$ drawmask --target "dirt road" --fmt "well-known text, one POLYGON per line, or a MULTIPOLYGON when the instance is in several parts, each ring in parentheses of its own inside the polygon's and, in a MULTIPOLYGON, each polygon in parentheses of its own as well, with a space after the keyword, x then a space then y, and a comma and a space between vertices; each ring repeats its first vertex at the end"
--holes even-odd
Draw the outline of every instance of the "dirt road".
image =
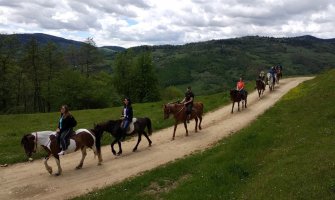
MULTIPOLYGON (((132 149, 136 143, 135 138, 123 143, 123 155, 119 157, 113 156, 110 151, 110 147, 106 146, 102 148, 102 154, 104 161, 102 166, 97 166, 97 159, 93 159, 93 152, 89 151, 82 170, 74 170, 80 159, 81 155, 77 153, 66 155, 61 158, 61 163, 63 170, 63 175, 56 177, 48 174, 44 167, 43 160, 36 160, 31 163, 21 163, 9 166, 5 168, 0 168, 0 199, 66 199, 86 193, 94 189, 99 188, 119 182, 129 177, 182 157, 195 151, 205 149, 224 137, 236 132, 249 124, 270 107, 291 89, 295 87, 303 81, 311 79, 310 77, 282 79, 280 85, 276 86, 275 91, 270 93, 267 87, 263 97, 260 101, 256 92, 252 92, 248 97, 248 108, 240 112, 234 112, 234 114, 230 114, 231 108, 231 104, 209 113, 204 116, 203 128, 200 132, 194 133, 194 122, 189 123, 189 136, 185 138, 185 131, 182 125, 178 126, 175 140, 171 141, 173 128, 169 128, 156 132, 151 137, 154 145, 151 148, 144 137, 137 152, 133 153, 132 149)), ((56 171, 56 165, 52 157, 48 162, 56 171)))

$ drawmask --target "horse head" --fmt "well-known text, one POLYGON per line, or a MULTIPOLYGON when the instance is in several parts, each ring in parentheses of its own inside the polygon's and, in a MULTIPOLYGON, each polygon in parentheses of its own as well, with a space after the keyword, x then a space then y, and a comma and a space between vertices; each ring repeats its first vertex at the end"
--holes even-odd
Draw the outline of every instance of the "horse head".
POLYGON ((171 104, 169 103, 167 104, 165 104, 163 109, 164 111, 164 119, 168 119, 171 113, 171 104))
POLYGON ((29 157, 27 158, 31 158, 32 154, 36 152, 35 137, 35 136, 31 134, 27 134, 23 136, 21 140, 21 144, 23 147, 27 156, 29 157))

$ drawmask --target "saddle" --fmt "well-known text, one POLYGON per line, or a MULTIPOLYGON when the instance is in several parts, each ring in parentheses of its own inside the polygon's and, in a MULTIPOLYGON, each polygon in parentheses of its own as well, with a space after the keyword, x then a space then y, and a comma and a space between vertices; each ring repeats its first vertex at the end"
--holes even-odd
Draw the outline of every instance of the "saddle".
MULTIPOLYGON (((135 129, 134 123, 137 121, 137 118, 133 118, 131 123, 129 125, 126 131, 127 135, 128 134, 132 133, 135 129)), ((123 127, 123 122, 122 120, 121 127, 123 127)))

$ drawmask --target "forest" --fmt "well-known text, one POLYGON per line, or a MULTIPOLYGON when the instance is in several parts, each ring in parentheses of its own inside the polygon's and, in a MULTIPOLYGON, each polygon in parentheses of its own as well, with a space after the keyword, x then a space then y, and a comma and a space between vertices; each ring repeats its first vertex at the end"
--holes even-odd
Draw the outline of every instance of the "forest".
POLYGON ((196 95, 206 95, 225 91, 234 86, 239 77, 243 77, 251 85, 261 70, 266 71, 272 66, 279 64, 283 66, 283 77, 315 74, 333 68, 335 61, 335 39, 321 39, 310 36, 306 36, 287 38, 279 38, 252 36, 238 38, 215 40, 178 45, 141 46, 129 48, 111 46, 97 47, 93 38, 88 38, 82 42, 74 41, 43 34, 0 34, 0 110, 0 114, 21 113, 50 112, 58 110, 62 104, 67 104, 73 109, 78 110, 82 109, 103 108, 122 105, 122 98, 129 97, 135 102, 151 102, 163 99, 169 100, 182 97, 186 87, 191 85, 196 95))

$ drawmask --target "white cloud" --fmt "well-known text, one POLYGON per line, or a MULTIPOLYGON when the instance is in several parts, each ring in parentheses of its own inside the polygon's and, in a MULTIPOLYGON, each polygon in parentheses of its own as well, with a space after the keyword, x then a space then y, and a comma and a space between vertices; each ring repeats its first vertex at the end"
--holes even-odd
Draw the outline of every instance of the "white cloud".
POLYGON ((308 34, 323 38, 335 38, 335 7, 332 0, 283 0, 172 0, 168 1, 148 0, 97 0, 93 1, 87 0, 32 0, 23 2, 19 0, 1 0, 0 5, 0 33, 28 33, 39 32, 51 34, 69 39, 84 41, 88 37, 93 37, 98 46, 107 45, 117 45, 127 47, 140 45, 177 44, 223 38, 231 38, 249 35, 256 35, 280 37, 285 36, 294 36, 308 34))

